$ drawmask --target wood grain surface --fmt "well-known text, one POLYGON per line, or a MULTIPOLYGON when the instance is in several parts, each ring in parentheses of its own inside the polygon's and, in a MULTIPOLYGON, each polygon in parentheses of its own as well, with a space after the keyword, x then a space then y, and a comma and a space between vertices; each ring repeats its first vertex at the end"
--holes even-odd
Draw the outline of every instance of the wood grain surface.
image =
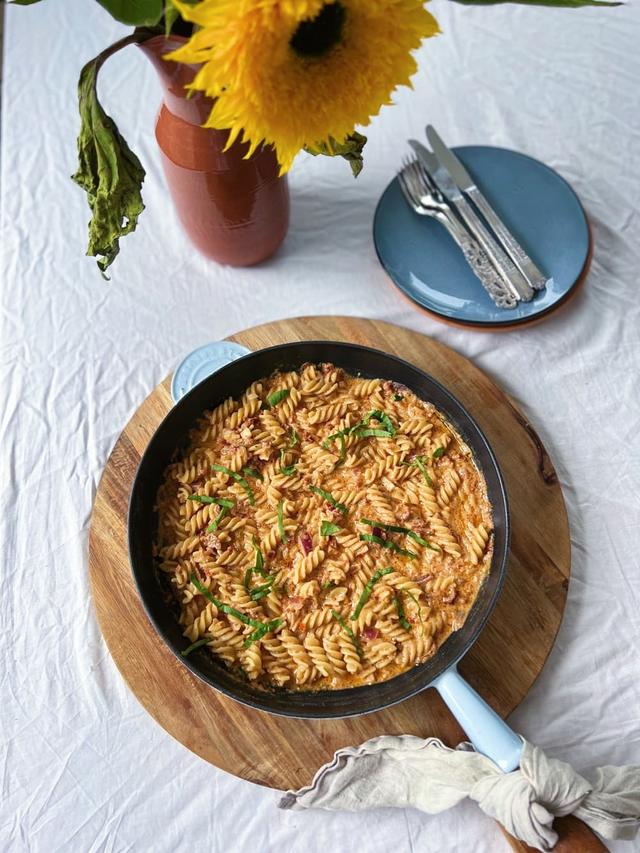
MULTIPOLYGON (((279 789, 296 788, 308 783, 317 769, 339 748, 382 734, 437 735, 452 746, 465 737, 433 688, 391 709, 357 718, 321 721, 280 718, 239 705, 199 680, 166 648, 145 616, 130 570, 126 541, 126 516, 128 499, 140 456, 163 416, 172 405, 168 378, 142 403, 115 444, 96 493, 89 542, 89 569, 95 607, 104 638, 115 662, 135 696, 164 729, 193 752, 218 767, 243 779, 279 789)), ((493 381, 466 359, 445 346, 422 335, 386 323, 345 317, 311 317, 269 323, 234 335, 230 338, 254 350, 287 341, 320 339, 341 340, 368 345, 405 358, 442 382, 470 411, 485 432, 505 475, 512 515, 512 547, 505 589, 484 632, 460 665, 460 672, 503 717, 509 714, 524 697, 547 660, 562 617, 570 571, 570 540, 565 506, 553 465, 533 427, 493 381)))

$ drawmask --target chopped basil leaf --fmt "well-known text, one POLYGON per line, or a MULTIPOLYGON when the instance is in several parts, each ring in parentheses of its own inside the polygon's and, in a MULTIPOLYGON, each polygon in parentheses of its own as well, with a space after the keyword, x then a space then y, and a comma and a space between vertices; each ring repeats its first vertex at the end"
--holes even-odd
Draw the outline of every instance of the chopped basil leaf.
POLYGON ((252 601, 257 601, 270 594, 272 587, 273 581, 272 577, 269 582, 263 585, 256 587, 250 591, 250 597, 252 601))
POLYGON ((258 620, 253 619, 247 616, 233 607, 215 598, 203 584, 198 579, 193 572, 190 577, 191 582, 205 598, 212 603, 221 611, 238 619, 245 624, 255 628, 259 628, 264 624, 258 620))
POLYGON ((203 495, 194 494, 188 496, 188 500, 196 501, 203 504, 215 504, 223 507, 230 508, 234 507, 234 502, 230 500, 214 497, 205 496, 203 495))
POLYGON ((413 628, 406 618, 404 608, 400 596, 400 592, 394 597, 394 602, 398 615, 399 623, 406 631, 410 631, 413 628))
POLYGON ((423 457, 417 456, 415 459, 415 464, 419 469, 423 475, 428 486, 433 487, 433 482, 427 470, 423 457))
POLYGON ((321 589, 324 590, 329 589, 336 586, 336 583, 333 581, 330 581, 323 583, 321 589))
POLYGON ((253 536, 253 545, 255 553, 256 561, 252 571, 262 575, 264 577, 268 576, 264 569, 264 558, 260 549, 257 539, 253 536))
POLYGON ((386 568, 380 569, 375 572, 365 586, 355 609, 351 617, 352 621, 356 620, 359 616, 364 606, 370 598, 375 583, 384 576, 394 571, 392 567, 388 567, 386 568))
POLYGON ((285 448, 280 448, 280 472, 286 476, 290 476, 294 473, 296 469, 294 464, 287 466, 284 465, 285 456, 287 452, 285 448))
POLYGON ((275 630, 283 624, 283 620, 279 618, 262 624, 253 632, 249 636, 244 642, 244 648, 247 648, 255 642, 259 640, 268 633, 275 630))
POLYGON ((368 413, 363 422, 364 424, 368 424, 370 420, 377 420, 382 424, 385 430, 393 436, 397 432, 389 416, 385 413, 379 410, 374 410, 368 413))
POLYGON ((360 534, 359 538, 363 541, 372 542, 379 545, 400 555, 408 557, 412 559, 417 558, 417 554, 409 550, 403 549, 394 542, 386 540, 374 535, 366 534, 360 534))
POLYGON ((236 472, 233 471, 227 467, 216 463, 211 465, 212 469, 226 474, 231 477, 240 484, 246 493, 247 494, 250 505, 255 505, 255 501, 253 492, 246 479, 236 472))
POLYGON ((444 447, 438 447, 433 453, 432 455, 434 459, 438 459, 442 457, 444 455, 445 451, 444 447))
POLYGON ((421 614, 421 610, 419 602, 416 598, 408 589, 403 590, 410 599, 416 604, 417 610, 417 614, 421 627, 421 633, 424 637, 424 626, 421 614))
POLYGON ((288 541, 284 525, 284 501, 282 500, 278 503, 277 512, 277 519, 279 534, 282 542, 285 543, 288 541))
POLYGON ((299 438, 297 433, 294 427, 291 427, 291 436, 289 446, 289 448, 292 448, 296 446, 299 442, 299 438))
POLYGON ((188 655, 193 651, 198 648, 208 644, 213 641, 211 637, 207 637, 205 638, 201 638, 194 642, 181 652, 181 655, 186 657, 188 655))
POLYGON ((206 529, 206 532, 209 533, 216 531, 220 523, 224 516, 228 514, 228 509, 226 506, 222 506, 220 512, 214 521, 211 522, 206 529))
POLYGON ((396 401, 400 401, 404 400, 404 399, 403 395, 395 393, 393 398, 395 402, 396 401))
POLYGON ((426 547, 431 547, 430 543, 425 539, 407 527, 387 524, 379 521, 374 521, 367 519, 360 519, 360 523, 372 527, 377 527, 392 532, 405 534, 420 544, 426 547))
POLYGON ((345 435, 348 430, 342 430, 327 437, 321 446, 328 451, 330 449, 330 445, 333 440, 338 439, 340 447, 339 458, 335 467, 339 467, 344 461, 346 457, 346 446, 345 435))
POLYGON ((384 429, 374 428, 360 428, 355 433, 357 437, 392 437, 394 433, 384 429))
POLYGON ((290 389, 279 389, 271 394, 265 399, 269 407, 273 407, 288 397, 290 393, 290 389))
POLYGON ((263 480, 263 476, 260 471, 254 468, 250 467, 244 467, 242 470, 245 475, 261 481, 263 480))
POLYGON ((335 618, 353 642, 356 648, 357 653, 361 657, 363 656, 363 652, 360 644, 358 639, 355 635, 351 628, 346 624, 344 620, 339 613, 333 610, 331 612, 333 617, 335 618))
POLYGON ((339 502, 329 493, 315 486, 310 486, 310 491, 320 496, 332 506, 340 511, 343 515, 348 513, 348 507, 345 505, 339 502))
POLYGON ((321 525, 320 532, 321 536, 331 536, 336 534, 340 532, 341 530, 340 526, 330 521, 326 520, 322 520, 321 525))

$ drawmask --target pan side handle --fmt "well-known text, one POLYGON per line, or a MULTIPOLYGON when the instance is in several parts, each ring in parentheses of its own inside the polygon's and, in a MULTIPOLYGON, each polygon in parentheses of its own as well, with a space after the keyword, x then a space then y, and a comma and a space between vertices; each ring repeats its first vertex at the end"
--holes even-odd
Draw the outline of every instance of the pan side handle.
POLYGON ((519 766, 523 745, 523 741, 459 674, 454 665, 437 678, 432 684, 437 690, 468 736, 475 748, 493 761, 503 772, 510 772, 519 766))

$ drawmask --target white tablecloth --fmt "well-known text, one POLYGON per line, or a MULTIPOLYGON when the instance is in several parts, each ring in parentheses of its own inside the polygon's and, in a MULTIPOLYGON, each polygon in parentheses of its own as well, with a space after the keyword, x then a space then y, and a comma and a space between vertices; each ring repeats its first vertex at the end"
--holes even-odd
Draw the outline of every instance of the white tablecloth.
POLYGON ((640 16, 635 8, 555 10, 511 6, 475 9, 439 1, 432 6, 445 34, 423 48, 414 91, 402 90, 371 126, 364 173, 354 182, 345 162, 301 156, 291 174, 292 227, 278 257, 252 270, 218 267, 197 255, 183 237, 163 182, 153 128, 161 88, 143 55, 132 46, 109 62, 101 78, 102 98, 146 168, 145 205, 137 233, 125 239, 108 284, 84 254, 88 211, 83 194, 68 178, 75 168, 76 82, 81 65, 124 31, 90 0, 51 2, 7 10, 2 108, 2 261, 0 452, 2 456, 2 675, 0 679, 2 730, 0 850, 65 851, 319 851, 500 851, 508 848, 496 826, 469 803, 439 817, 385 810, 359 815, 279 812, 275 793, 219 772, 175 742, 141 708, 118 674, 96 625, 87 579, 87 533, 92 501, 102 468, 122 427, 142 400, 188 350, 248 326, 289 315, 339 313, 382 318, 431 335, 466 354, 503 385, 533 421, 554 458, 568 504, 573 542, 573 571, 564 621, 547 666, 510 723, 528 739, 579 768, 592 764, 640 762, 640 547, 640 315, 638 199, 640 195, 640 118, 638 107, 640 16), (453 329, 428 318, 399 295, 378 265, 370 236, 376 201, 400 160, 404 138, 418 135, 428 119, 451 144, 488 143, 518 149, 546 161, 572 182, 587 209, 596 241, 590 278, 571 306, 534 328, 498 335, 453 329))

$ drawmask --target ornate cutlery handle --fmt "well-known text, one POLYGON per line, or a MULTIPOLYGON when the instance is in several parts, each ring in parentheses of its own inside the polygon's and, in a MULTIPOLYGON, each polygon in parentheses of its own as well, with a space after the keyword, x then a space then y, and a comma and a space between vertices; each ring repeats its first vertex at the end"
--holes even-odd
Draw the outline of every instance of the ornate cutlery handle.
POLYGON ((456 199, 455 204, 462 218, 472 234, 478 241, 487 254, 499 273, 515 296, 523 301, 530 301, 535 293, 520 271, 495 241, 465 198, 461 197, 460 199, 456 199))
POLYGON ((542 290, 550 280, 540 270, 508 229, 477 187, 473 187, 467 190, 467 194, 471 198, 483 215, 527 281, 534 290, 542 290))
POLYGON ((440 211, 435 215, 445 226, 463 253, 465 259, 497 307, 507 309, 516 307, 518 300, 506 286, 504 281, 491 262, 487 255, 475 239, 469 235, 452 214, 440 211))

